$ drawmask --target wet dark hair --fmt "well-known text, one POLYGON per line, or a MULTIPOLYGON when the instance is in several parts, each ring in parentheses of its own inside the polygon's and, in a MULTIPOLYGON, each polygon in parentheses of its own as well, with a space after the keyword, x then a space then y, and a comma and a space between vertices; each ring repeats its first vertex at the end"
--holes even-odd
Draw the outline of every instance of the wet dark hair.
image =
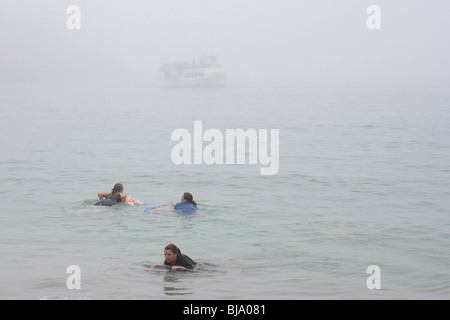
POLYGON ((191 193, 187 192, 186 191, 183 195, 183 197, 186 201, 195 205, 196 206, 197 206, 196 202, 193 199, 193 197, 191 193))
POLYGON ((181 254, 181 252, 179 248, 174 244, 168 244, 165 248, 165 250, 169 250, 174 254, 181 254))
POLYGON ((119 193, 123 191, 123 185, 120 183, 116 183, 113 188, 112 191, 113 196, 114 194, 119 193))

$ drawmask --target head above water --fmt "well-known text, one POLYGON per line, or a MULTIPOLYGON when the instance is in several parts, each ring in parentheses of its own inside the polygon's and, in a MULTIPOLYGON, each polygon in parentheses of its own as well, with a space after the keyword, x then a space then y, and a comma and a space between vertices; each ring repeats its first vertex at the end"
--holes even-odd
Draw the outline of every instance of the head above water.
POLYGON ((183 199, 188 202, 191 203, 193 201, 193 197, 191 193, 187 192, 186 191, 183 195, 183 199))
POLYGON ((179 248, 175 245, 173 244, 169 244, 165 247, 164 252, 166 262, 172 265, 175 264, 176 261, 179 254, 181 254, 181 252, 179 248))
POLYGON ((165 250, 169 250, 174 254, 180 254, 181 252, 179 248, 174 244, 168 244, 165 248, 165 250))
POLYGON ((116 183, 113 188, 112 191, 113 194, 119 193, 123 191, 123 185, 120 183, 116 183))
POLYGON ((193 197, 191 193, 187 192, 185 192, 182 197, 181 200, 185 202, 191 203, 195 205, 196 205, 196 203, 193 199, 193 197))

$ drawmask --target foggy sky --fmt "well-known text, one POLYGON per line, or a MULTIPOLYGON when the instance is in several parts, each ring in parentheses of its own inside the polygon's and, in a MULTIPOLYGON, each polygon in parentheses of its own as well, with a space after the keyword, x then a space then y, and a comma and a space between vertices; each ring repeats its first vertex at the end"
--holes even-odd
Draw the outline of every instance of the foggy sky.
POLYGON ((327 84, 337 83, 377 85, 382 84, 449 85, 450 2, 446 0, 421 1, 417 0, 325 0, 321 1, 279 0, 88 0, 5 0, 0 3, 0 81, 33 81, 106 78, 129 79, 151 82, 162 62, 188 60, 209 53, 217 54, 232 78, 248 77, 265 78, 290 77, 302 83, 327 84), (367 7, 373 4, 381 7, 381 30, 370 30, 366 27, 367 7), (67 7, 74 4, 81 8, 81 30, 70 30, 66 27, 67 7))

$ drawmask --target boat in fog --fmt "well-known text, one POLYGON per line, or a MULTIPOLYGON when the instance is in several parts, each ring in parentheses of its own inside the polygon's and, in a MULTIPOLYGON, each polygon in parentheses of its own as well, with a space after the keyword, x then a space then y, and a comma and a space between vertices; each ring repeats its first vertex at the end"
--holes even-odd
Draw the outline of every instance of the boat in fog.
POLYGON ((165 86, 222 86, 225 82, 227 74, 226 70, 218 63, 218 57, 214 55, 209 55, 200 57, 191 61, 177 62, 163 63, 160 67, 159 74, 160 72, 160 85, 165 86))

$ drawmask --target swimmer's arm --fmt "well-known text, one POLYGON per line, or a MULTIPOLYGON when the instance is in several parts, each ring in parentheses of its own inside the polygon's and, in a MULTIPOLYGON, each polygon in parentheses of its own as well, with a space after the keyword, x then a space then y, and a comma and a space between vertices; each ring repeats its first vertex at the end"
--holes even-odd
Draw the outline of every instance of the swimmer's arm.
POLYGON ((154 264, 149 266, 151 267, 149 268, 156 269, 164 269, 166 270, 171 268, 165 265, 160 265, 154 264))
POLYGON ((121 193, 120 195, 121 199, 122 202, 126 202, 127 196, 125 193, 121 193))
POLYGON ((187 271, 190 269, 180 266, 174 266, 160 265, 154 264, 149 266, 151 267, 149 268, 164 269, 168 269, 168 268, 172 270, 182 270, 187 271))
POLYGON ((101 200, 102 199, 107 198, 110 193, 108 192, 99 192, 98 194, 98 198, 101 200))
POLYGON ((188 270, 190 269, 180 266, 172 266, 171 269, 174 270, 188 270))

